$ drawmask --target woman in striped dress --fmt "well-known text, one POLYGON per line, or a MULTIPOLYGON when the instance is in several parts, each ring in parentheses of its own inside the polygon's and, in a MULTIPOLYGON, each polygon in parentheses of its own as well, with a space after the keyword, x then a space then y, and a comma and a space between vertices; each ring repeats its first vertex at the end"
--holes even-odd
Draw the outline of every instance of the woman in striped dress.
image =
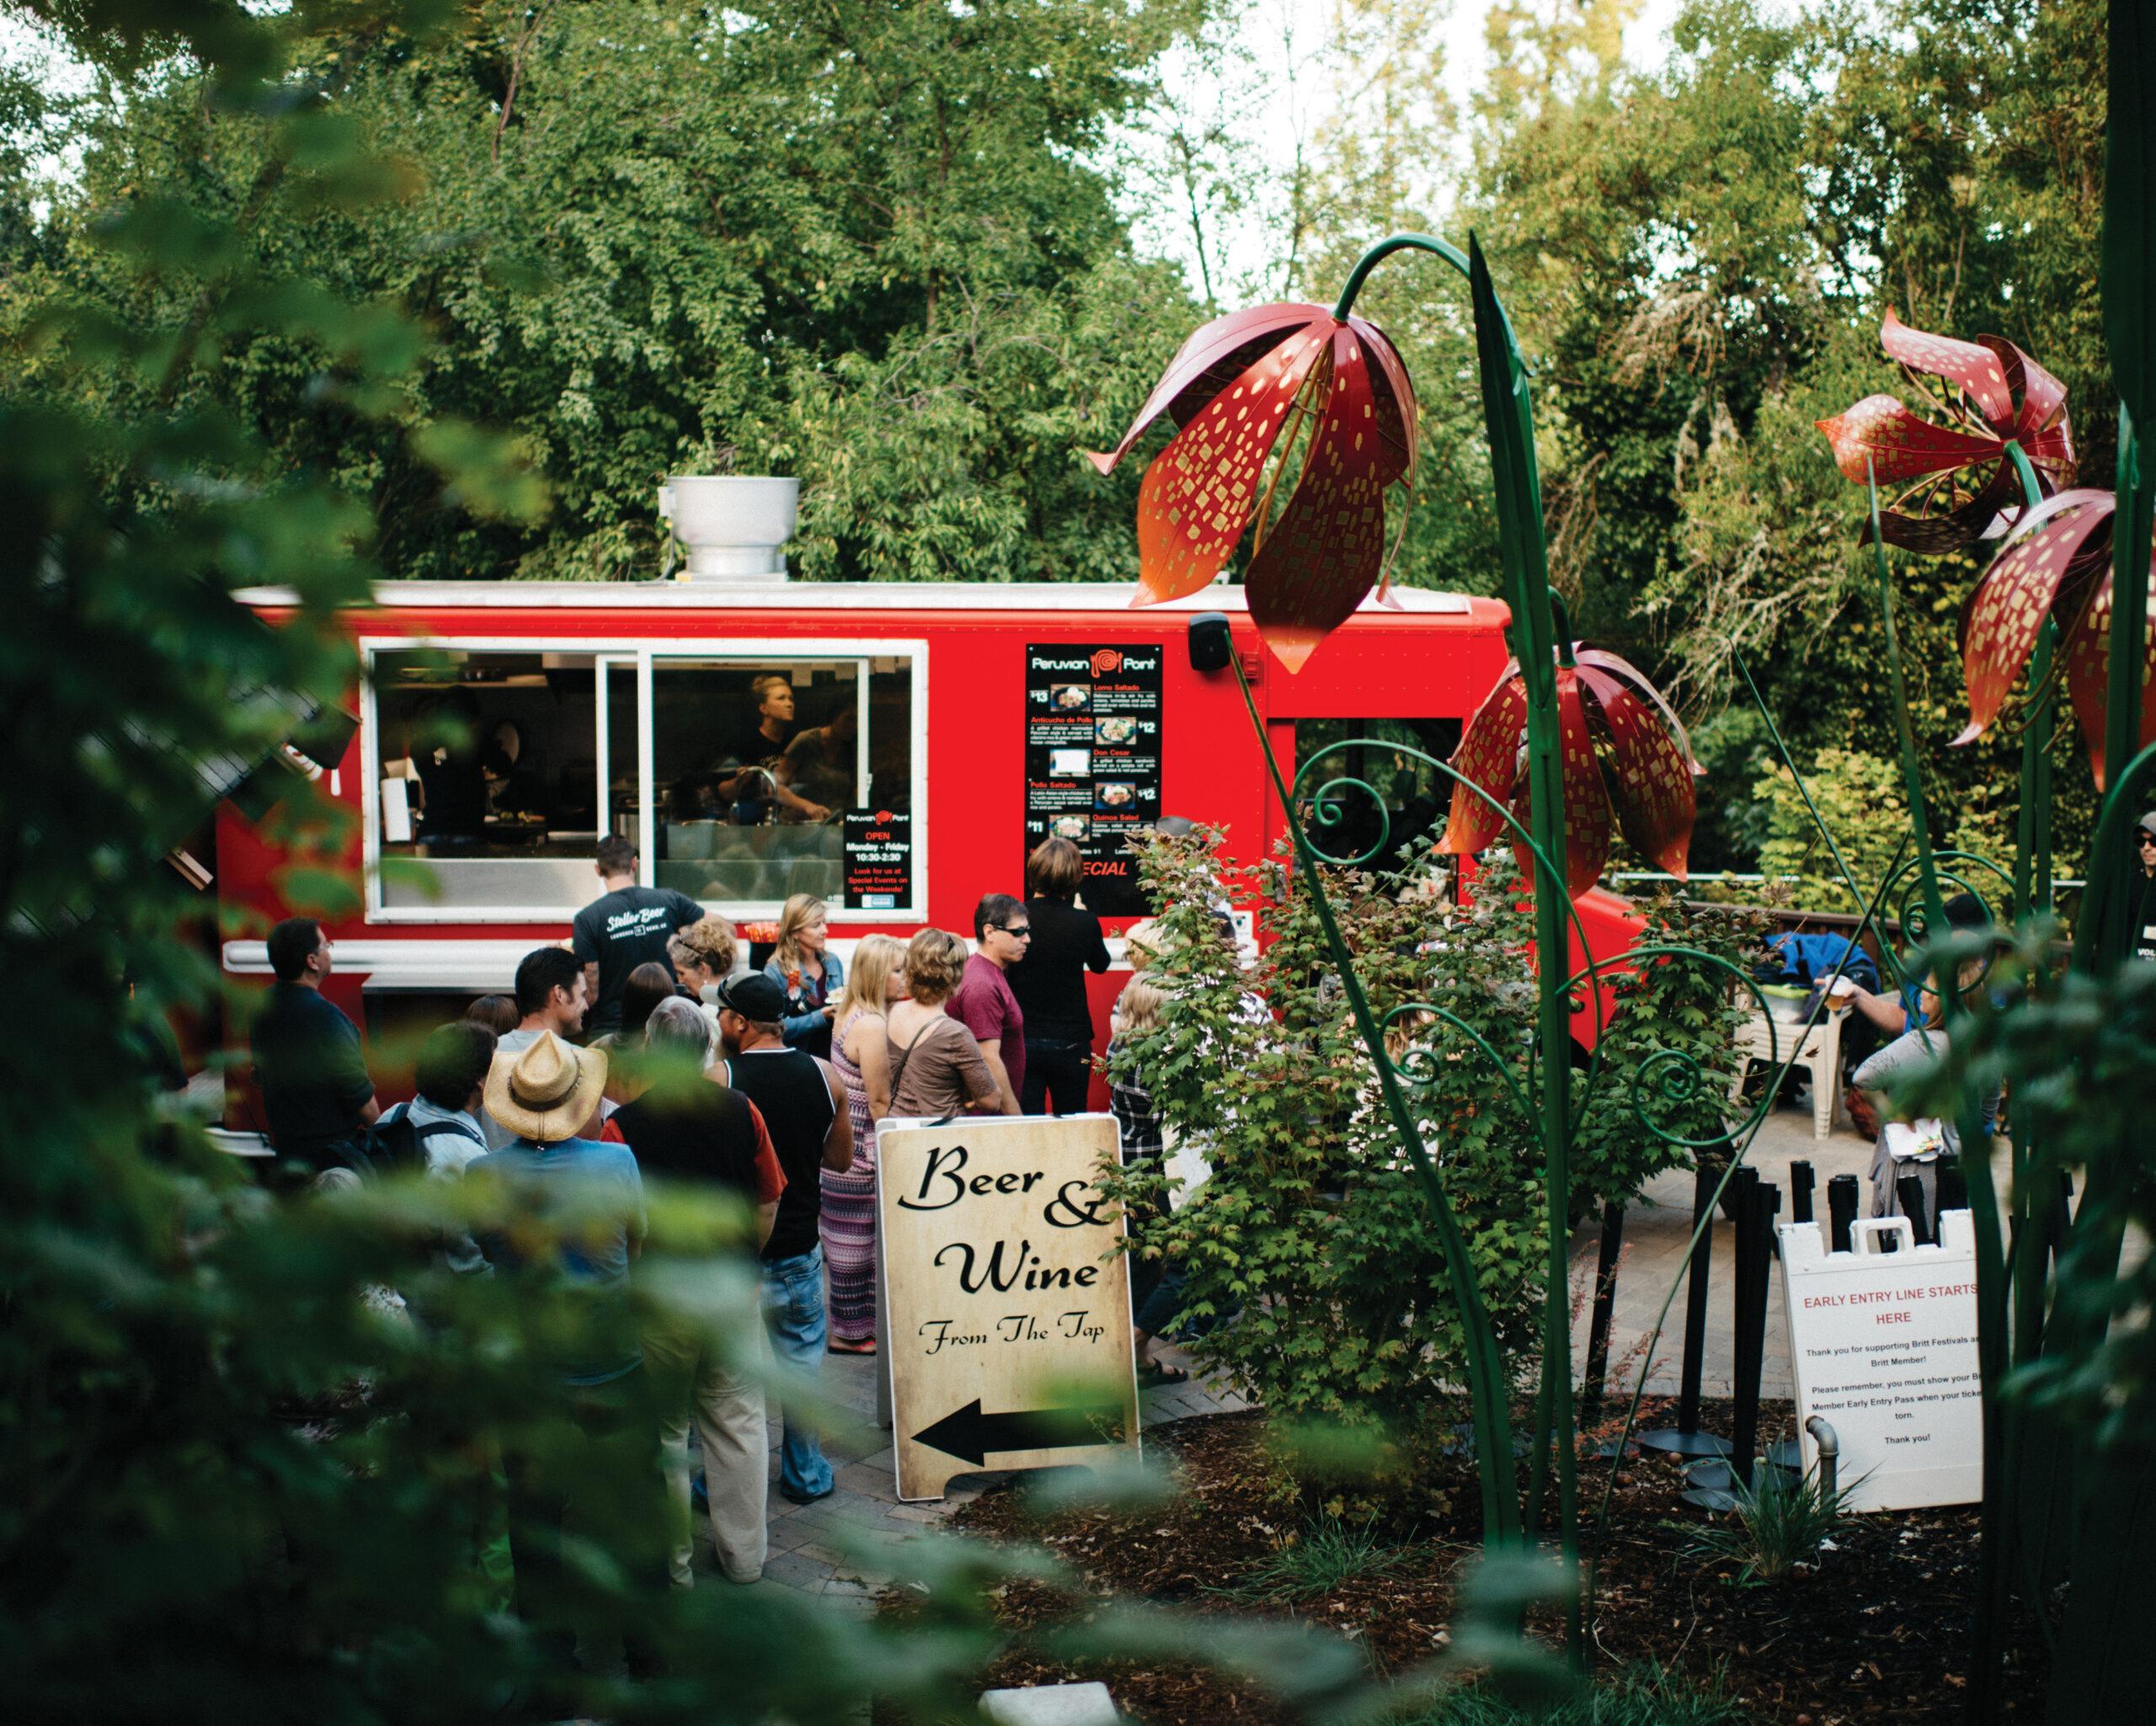
POLYGON ((876 1122, 889 1112, 891 1104, 885 1012, 889 1002, 905 995, 904 947, 892 937, 869 935, 859 942, 834 1016, 830 1059, 846 1086, 854 1139, 854 1163, 846 1173, 822 1170, 821 1236, 829 1281, 829 1350, 835 1353, 868 1354, 875 1351, 876 1122))

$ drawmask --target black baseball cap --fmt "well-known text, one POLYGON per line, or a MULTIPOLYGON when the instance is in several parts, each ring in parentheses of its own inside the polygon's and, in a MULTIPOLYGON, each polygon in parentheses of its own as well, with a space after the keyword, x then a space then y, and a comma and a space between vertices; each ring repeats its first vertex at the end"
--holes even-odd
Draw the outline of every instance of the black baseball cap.
POLYGON ((762 972, 752 972, 718 986, 717 994, 718 1004, 755 1024, 776 1024, 784 1018, 787 1004, 787 997, 778 985, 762 972))

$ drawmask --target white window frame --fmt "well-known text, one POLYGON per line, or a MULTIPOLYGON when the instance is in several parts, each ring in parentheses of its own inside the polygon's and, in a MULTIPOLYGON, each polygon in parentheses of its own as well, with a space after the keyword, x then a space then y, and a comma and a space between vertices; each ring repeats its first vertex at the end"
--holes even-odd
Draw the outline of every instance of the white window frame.
MULTIPOLYGON (((624 637, 509 636, 427 633, 411 635, 362 635, 356 642, 365 673, 361 732, 365 921, 370 924, 565 924, 581 906, 385 906, 381 879, 380 727, 375 667, 379 656, 428 651, 572 654, 593 659, 595 702, 595 745, 608 743, 609 717, 600 696, 600 664, 606 660, 614 675, 634 668, 637 683, 639 860, 639 880, 648 886, 654 879, 653 696, 655 667, 670 660, 744 662, 776 670, 803 659, 859 661, 865 674, 856 679, 863 722, 858 727, 857 770, 867 775, 868 661, 905 658, 910 665, 911 726, 910 770, 914 844, 911 903, 886 910, 848 909, 840 902, 830 906, 832 924, 863 925, 923 921, 927 898, 926 828, 929 642, 922 637, 680 638, 663 641, 624 637)), ((772 921, 783 909, 781 901, 703 901, 708 909, 738 922, 772 921)), ((608 755, 601 752, 597 767, 602 789, 606 785, 608 755)), ((603 795, 597 808, 603 822, 608 805, 603 795)))

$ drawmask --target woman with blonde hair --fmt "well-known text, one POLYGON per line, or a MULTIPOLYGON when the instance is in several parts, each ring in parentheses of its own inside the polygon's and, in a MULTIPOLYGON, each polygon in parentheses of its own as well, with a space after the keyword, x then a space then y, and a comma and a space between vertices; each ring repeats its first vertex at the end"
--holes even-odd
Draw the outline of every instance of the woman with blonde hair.
POLYGON ((868 1355, 875 1350, 875 1281, 876 1169, 873 1123, 891 1111, 887 1015, 891 1004, 905 997, 904 947, 893 937, 874 934, 862 939, 836 1009, 830 1059, 845 1085, 855 1148, 853 1166, 845 1173, 823 1169, 820 1229, 829 1281, 829 1351, 868 1355))
POLYGON ((732 921, 721 916, 707 915, 676 931, 667 941, 667 952, 680 984, 699 1003, 708 1004, 718 985, 731 977, 739 958, 739 940, 732 921))
POLYGON ((918 932, 907 947, 905 969, 907 998, 892 1004, 887 1015, 886 1036, 890 1068, 890 1113, 894 1116, 938 1119, 964 1112, 1002 1113, 1004 1090, 968 1025, 947 1014, 945 1005, 963 977, 968 955, 965 941, 947 931, 930 928, 918 932))
POLYGON ((822 1059, 830 1058, 832 1024, 844 983, 845 968, 838 955, 828 950, 828 907, 824 901, 808 893, 795 893, 786 901, 777 926, 775 948, 765 972, 787 995, 787 1008, 782 1023, 785 1043, 822 1059))

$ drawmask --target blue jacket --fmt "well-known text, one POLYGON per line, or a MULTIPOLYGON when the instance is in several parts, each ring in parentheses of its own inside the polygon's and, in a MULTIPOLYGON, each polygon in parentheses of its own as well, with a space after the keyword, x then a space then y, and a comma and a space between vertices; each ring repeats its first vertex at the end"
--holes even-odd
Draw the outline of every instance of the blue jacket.
POLYGON ((1801 935, 1790 932, 1774 936, 1769 944, 1785 961, 1780 980, 1806 987, 1822 983, 1833 973, 1838 962, 1849 955, 1844 974, 1869 990, 1876 991, 1879 986, 1877 970, 1869 954, 1855 947, 1848 936, 1828 933, 1801 935))
MULTIPOLYGON (((822 1013, 820 1001, 810 1011, 786 1016, 782 1020, 784 1039, 789 1046, 797 1045, 820 1031, 828 1033, 832 1022, 822 1013)), ((827 949, 824 955, 824 1001, 835 1002, 843 992, 845 968, 838 954, 827 949)), ((766 973, 792 1001, 794 993, 789 987, 785 968, 776 956, 766 966, 766 973)))

